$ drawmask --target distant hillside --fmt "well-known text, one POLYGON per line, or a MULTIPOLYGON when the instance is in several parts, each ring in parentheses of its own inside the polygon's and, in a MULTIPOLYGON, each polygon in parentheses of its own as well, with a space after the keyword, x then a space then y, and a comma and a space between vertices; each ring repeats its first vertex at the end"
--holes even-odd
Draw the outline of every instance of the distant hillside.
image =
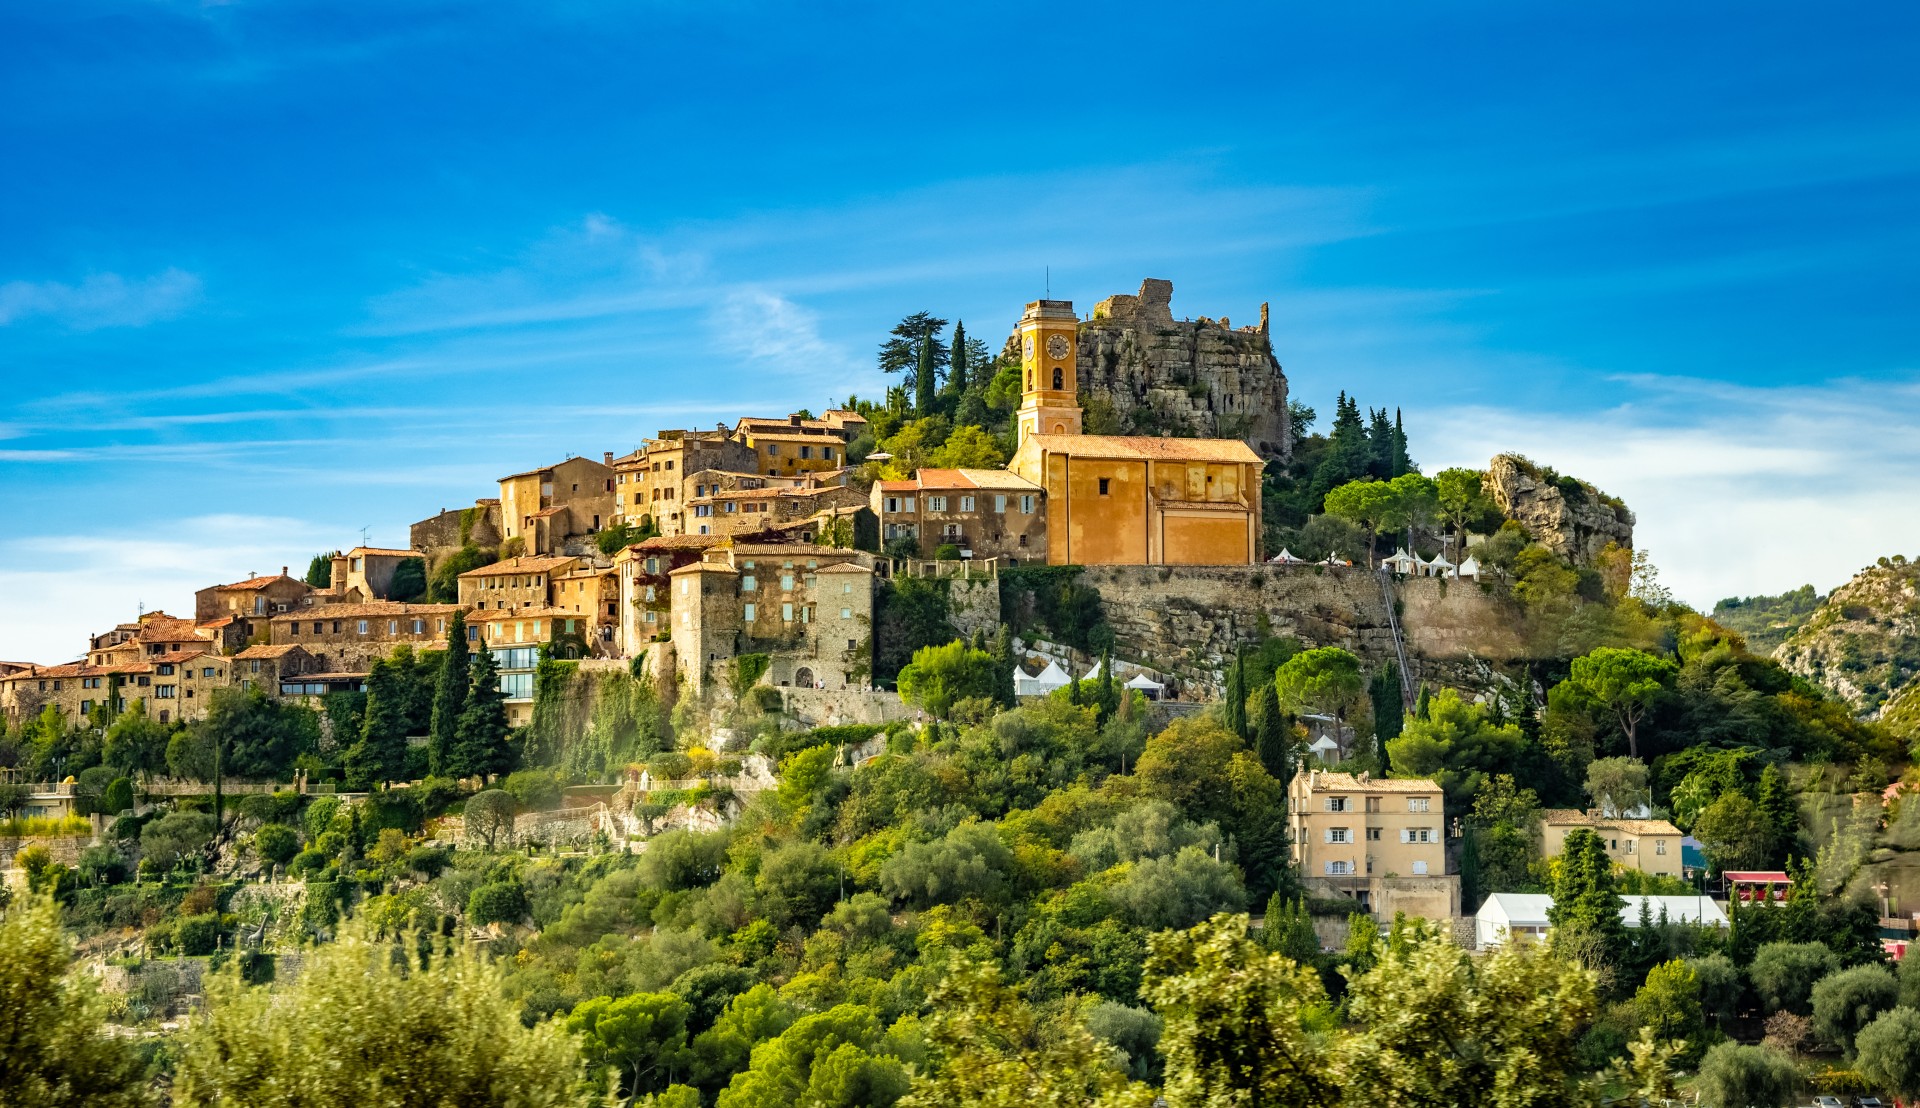
POLYGON ((1768 655, 1804 624, 1825 600, 1810 584, 1774 596, 1730 597, 1717 602, 1711 614, 1714 621, 1743 635, 1754 654, 1768 655))
POLYGON ((1882 559, 1833 592, 1775 651, 1775 658, 1792 671, 1824 685, 1868 717, 1878 717, 1891 702, 1899 701, 1892 715, 1907 720, 1914 714, 1920 675, 1920 564, 1896 556, 1882 559))

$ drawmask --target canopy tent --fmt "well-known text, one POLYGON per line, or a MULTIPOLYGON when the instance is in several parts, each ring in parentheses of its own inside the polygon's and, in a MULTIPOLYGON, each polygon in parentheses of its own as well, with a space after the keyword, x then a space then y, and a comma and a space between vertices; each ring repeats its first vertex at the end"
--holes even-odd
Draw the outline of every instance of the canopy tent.
POLYGON ((1106 663, 1104 659, 1088 670, 1080 680, 1084 683, 1088 683, 1097 682, 1101 677, 1106 663))
POLYGON ((1425 563, 1425 571, 1428 576, 1449 577, 1454 575, 1456 567, 1441 554, 1436 556, 1431 560, 1425 563))
POLYGON ((1150 699, 1159 699, 1164 691, 1165 685, 1152 679, 1142 672, 1125 682, 1125 688, 1142 692, 1150 699))
POLYGON ((1293 555, 1284 547, 1279 553, 1269 560, 1269 564, 1304 564, 1304 560, 1293 555))
POLYGON ((1463 577, 1477 578, 1481 572, 1481 566, 1475 557, 1469 555, 1457 568, 1457 575, 1463 577))
POLYGON ((1044 696, 1070 684, 1070 678, 1055 661, 1049 660, 1045 668, 1037 675, 1029 676, 1023 667, 1016 665, 1014 675, 1015 692, 1017 696, 1044 696))
MULTIPOLYGON (((1546 934, 1553 897, 1541 894, 1493 893, 1475 915, 1478 942, 1482 949, 1499 945, 1509 937, 1539 938, 1546 934)), ((1646 918, 1656 923, 1663 921, 1721 928, 1729 927, 1728 918, 1716 902, 1707 896, 1623 895, 1620 916, 1626 927, 1640 927, 1644 903, 1646 918)))
POLYGON ((1410 575, 1416 572, 1419 567, 1425 564, 1416 557, 1410 555, 1403 549, 1397 549, 1395 554, 1390 557, 1382 559, 1380 563, 1380 569, 1397 573, 1410 575))
POLYGON ((1322 762, 1330 765, 1339 763, 1342 759, 1340 747, 1333 737, 1323 734, 1309 745, 1308 749, 1311 754, 1322 762))

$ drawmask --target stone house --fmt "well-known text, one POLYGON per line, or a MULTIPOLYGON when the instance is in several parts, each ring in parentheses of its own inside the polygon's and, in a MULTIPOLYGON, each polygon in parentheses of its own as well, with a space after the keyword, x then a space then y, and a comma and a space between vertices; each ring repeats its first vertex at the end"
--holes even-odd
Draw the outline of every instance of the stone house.
POLYGON ((619 615, 617 643, 621 656, 632 657, 644 650, 648 644, 666 637, 670 623, 669 575, 681 566, 700 561, 705 551, 721 542, 717 536, 680 535, 656 536, 627 547, 615 555, 616 604, 619 615))
POLYGON ((910 481, 876 481, 870 495, 871 507, 880 520, 880 537, 884 545, 902 537, 916 540, 921 558, 932 558, 941 545, 958 546, 962 557, 981 558, 998 557, 1014 563, 1047 559, 1045 492, 1040 486, 1006 470, 921 468, 910 481))
POLYGON ((1356 898, 1378 917, 1390 919, 1396 910, 1432 919, 1449 919, 1460 914, 1458 878, 1448 874, 1443 793, 1432 780, 1377 779, 1366 776, 1302 768, 1288 785, 1288 827, 1293 858, 1308 886, 1356 898))
POLYGON ((498 498, 480 498, 472 508, 443 510, 410 526, 409 543, 413 550, 432 557, 440 552, 456 550, 469 544, 485 547, 497 547, 503 539, 500 522, 500 502, 498 498))
POLYGON ((227 616, 264 620, 302 607, 313 590, 305 581, 289 576, 288 567, 283 566, 279 574, 270 576, 250 576, 243 581, 203 588, 195 593, 195 621, 207 621, 227 616))
POLYGON ((234 686, 242 689, 261 688, 271 695, 280 696, 281 682, 301 675, 321 672, 318 661, 303 646, 288 644, 254 644, 229 659, 234 686))
POLYGON ((594 534, 613 521, 616 509, 615 472, 610 453, 603 462, 573 456, 555 465, 502 477, 499 482, 503 541, 520 537, 528 554, 538 555, 560 552, 571 538, 594 534))
POLYGON ((675 658, 691 688, 698 690, 711 680, 724 680, 724 664, 741 654, 768 654, 767 679, 777 685, 844 687, 861 685, 870 669, 874 581, 873 556, 864 552, 798 545, 731 543, 711 547, 699 561, 680 566, 669 574, 671 637, 675 658))
POLYGON ((1680 877, 1682 873, 1682 832, 1668 820, 1611 818, 1594 811, 1550 809, 1543 813, 1541 827, 1543 857, 1557 857, 1564 849, 1567 834, 1584 827, 1598 835, 1610 859, 1621 867, 1664 876, 1680 877))
POLYGON ((748 417, 737 421, 735 433, 753 453, 755 469, 764 474, 780 475, 840 469, 848 466, 847 446, 866 426, 865 419, 850 411, 833 409, 820 419, 808 419, 798 414, 779 419, 748 417))
POLYGON ((714 489, 686 501, 690 517, 686 523, 691 534, 729 537, 754 534, 804 521, 821 513, 854 509, 864 506, 866 498, 855 488, 833 485, 822 487, 783 487, 714 489))
POLYGON ((619 582, 617 570, 609 567, 579 567, 552 579, 550 608, 571 613, 585 620, 588 650, 593 656, 604 657, 618 655, 619 605, 619 582))
POLYGON ((452 616, 463 609, 461 605, 371 601, 363 603, 329 605, 302 613, 277 616, 271 620, 270 644, 302 646, 319 666, 318 672, 364 676, 374 659, 385 656, 401 643, 422 647, 443 645, 452 616))
POLYGON ((617 517, 633 525, 650 517, 661 534, 671 536, 687 533, 685 522, 686 477, 700 471, 756 471, 755 456, 749 446, 722 425, 711 431, 687 430, 663 430, 632 453, 614 461, 617 517))
POLYGON ((334 551, 330 557, 330 585, 314 597, 316 603, 362 603, 367 601, 392 599, 392 584, 394 576, 402 564, 410 560, 423 558, 421 551, 366 547, 362 546, 346 552, 334 551))
POLYGON ((548 607, 552 601, 552 585, 556 579, 581 567, 580 559, 566 556, 520 556, 468 571, 458 578, 458 601, 461 606, 481 611, 510 610, 527 607, 548 607))
POLYGON ((568 644, 583 645, 588 631, 588 619, 561 609, 546 607, 527 607, 514 610, 493 609, 469 613, 467 630, 471 648, 483 645, 494 655, 509 724, 517 727, 531 720, 535 673, 541 645, 549 646, 557 657, 579 657, 582 651, 568 648, 568 644))

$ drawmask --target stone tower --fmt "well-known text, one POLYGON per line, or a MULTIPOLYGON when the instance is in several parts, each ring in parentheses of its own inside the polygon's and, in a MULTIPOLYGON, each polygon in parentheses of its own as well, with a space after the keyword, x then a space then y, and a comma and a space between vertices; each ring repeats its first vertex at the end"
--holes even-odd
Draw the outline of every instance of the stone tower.
POLYGON ((1077 397, 1077 343, 1078 321, 1070 301, 1040 300, 1028 304, 1019 325, 1023 381, 1023 400, 1016 413, 1017 439, 1024 442, 1032 434, 1077 435, 1082 432, 1082 413, 1077 397))

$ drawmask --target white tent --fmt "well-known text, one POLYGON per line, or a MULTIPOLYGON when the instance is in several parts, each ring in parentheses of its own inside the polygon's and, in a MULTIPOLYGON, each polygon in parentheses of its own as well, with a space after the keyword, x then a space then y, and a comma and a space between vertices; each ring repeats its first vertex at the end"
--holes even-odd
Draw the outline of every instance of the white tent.
POLYGON ((1303 560, 1291 554, 1290 551, 1283 547, 1279 553, 1269 560, 1270 564, 1302 564, 1303 560))
POLYGON ((1125 688, 1142 692, 1150 699, 1159 699, 1165 689, 1165 685, 1150 678, 1144 671, 1125 682, 1125 688))
POLYGON ((1309 745, 1308 749, 1311 754, 1323 763, 1331 765, 1339 763, 1342 759, 1339 745, 1330 735, 1322 735, 1309 745))
POLYGON ((1461 577, 1476 578, 1481 574, 1481 567, 1476 558, 1470 555, 1457 567, 1457 575, 1461 577))
POLYGON ((1380 569, 1402 574, 1413 574, 1423 563, 1417 557, 1411 556, 1403 549, 1397 549, 1393 556, 1382 559, 1380 563, 1380 569))
POLYGON ((1093 683, 1099 681, 1106 664, 1104 659, 1091 667, 1081 679, 1083 683, 1093 683))
POLYGON ((1455 566, 1446 560, 1443 554, 1439 554, 1426 564, 1426 575, 1438 577, 1450 577, 1455 575, 1455 566))
POLYGON ((1547 914, 1553 903, 1551 896, 1542 894, 1494 893, 1487 898, 1476 914, 1476 934, 1479 946, 1484 949, 1500 945, 1510 938, 1536 939, 1545 935, 1549 926, 1547 914))
POLYGON ((1037 676, 1028 676, 1023 667, 1016 666, 1014 676, 1015 692, 1017 696, 1044 696, 1069 684, 1071 680, 1055 661, 1049 660, 1045 668, 1037 676))
POLYGON ((1705 896, 1639 895, 1623 895, 1622 919, 1628 927, 1639 927, 1642 903, 1646 904, 1648 916, 1657 924, 1665 917, 1666 921, 1723 928, 1730 927, 1728 918, 1716 902, 1705 896))

